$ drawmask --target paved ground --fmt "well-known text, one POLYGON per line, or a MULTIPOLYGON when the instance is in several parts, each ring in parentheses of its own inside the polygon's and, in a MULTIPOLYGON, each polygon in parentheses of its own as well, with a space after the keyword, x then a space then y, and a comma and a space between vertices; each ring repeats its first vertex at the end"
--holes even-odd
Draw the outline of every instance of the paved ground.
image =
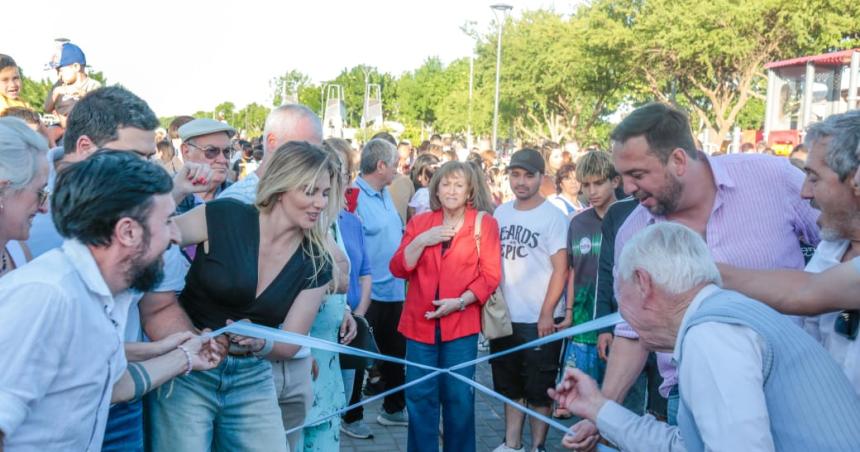
MULTIPOLYGON (((381 408, 381 401, 372 403, 365 408, 365 422, 370 426, 374 433, 374 439, 362 440, 354 439, 345 435, 341 435, 341 452, 372 452, 381 451, 385 452, 406 451, 407 437, 407 427, 388 427, 378 424, 375 420, 376 416, 381 408)), ((477 392, 476 402, 477 452, 490 452, 501 443, 504 437, 504 404, 477 392)), ((478 365, 477 374, 478 382, 488 387, 492 388, 489 363, 483 363, 478 365)), ((561 433, 552 428, 546 445, 548 451, 560 451, 565 449, 560 446, 561 433)), ((527 426, 524 435, 524 442, 529 445, 529 432, 527 426)), ((573 421, 561 421, 566 425, 570 425, 573 421)))

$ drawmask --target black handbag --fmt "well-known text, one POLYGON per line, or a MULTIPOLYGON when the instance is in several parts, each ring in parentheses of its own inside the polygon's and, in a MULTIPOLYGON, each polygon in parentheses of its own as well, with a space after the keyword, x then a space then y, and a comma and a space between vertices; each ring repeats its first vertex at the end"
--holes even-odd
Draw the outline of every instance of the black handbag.
MULTIPOLYGON (((368 321, 363 317, 353 314, 357 329, 356 336, 353 341, 346 345, 373 353, 378 353, 378 348, 376 344, 372 329, 369 325, 368 321)), ((347 370, 369 368, 372 364, 372 359, 340 353, 339 357, 341 369, 347 370)))

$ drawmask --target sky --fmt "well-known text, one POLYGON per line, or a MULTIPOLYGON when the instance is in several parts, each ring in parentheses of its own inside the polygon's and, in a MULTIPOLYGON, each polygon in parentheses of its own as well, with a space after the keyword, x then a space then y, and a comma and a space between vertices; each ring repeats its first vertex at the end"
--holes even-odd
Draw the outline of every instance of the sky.
MULTIPOLYGON (((43 68, 54 51, 54 38, 65 37, 81 47, 92 70, 103 71, 109 83, 120 83, 146 100, 160 117, 210 110, 223 101, 232 101, 240 108, 252 102, 271 105, 271 79, 292 69, 301 70, 316 82, 332 79, 343 69, 363 63, 397 75, 420 66, 427 57, 437 56, 446 63, 469 54, 475 45, 459 28, 467 21, 475 21, 480 33, 493 32, 492 0, 439 0, 423 2, 411 0, 318 1, 266 1, 214 2, 175 0, 62 2, 50 0, 35 2, 17 1, 12 10, 21 20, 4 20, 0 32, 0 51, 13 57, 27 76, 36 79, 56 76, 43 68)), ((566 14, 574 10, 575 0, 507 0, 515 17, 525 10, 549 8, 566 14)))

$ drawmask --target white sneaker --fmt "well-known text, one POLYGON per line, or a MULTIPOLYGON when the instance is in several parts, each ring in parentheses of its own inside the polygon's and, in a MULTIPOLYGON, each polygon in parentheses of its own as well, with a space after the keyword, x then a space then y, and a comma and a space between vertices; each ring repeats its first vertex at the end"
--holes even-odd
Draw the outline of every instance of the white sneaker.
POLYGON ((387 426, 408 426, 408 416, 405 409, 395 413, 387 413, 383 408, 377 418, 377 422, 382 425, 387 426))
POLYGON ((519 447, 521 448, 515 449, 510 447, 506 445, 507 444, 503 441, 504 442, 492 451, 495 452, 523 452, 525 451, 524 446, 519 447))

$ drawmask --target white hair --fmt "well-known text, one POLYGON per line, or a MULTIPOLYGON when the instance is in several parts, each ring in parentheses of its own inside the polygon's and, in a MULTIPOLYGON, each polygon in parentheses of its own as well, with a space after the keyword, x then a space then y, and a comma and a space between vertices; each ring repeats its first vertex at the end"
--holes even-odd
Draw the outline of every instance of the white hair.
POLYGON ((0 182, 9 182, 8 188, 12 190, 19 190, 28 185, 37 172, 40 157, 47 158, 48 146, 46 139, 35 132, 23 121, 14 117, 1 117, 0 122, 0 182))
POLYGON ((320 144, 322 140, 322 125, 319 116, 306 106, 299 104, 288 104, 273 109, 268 115, 264 124, 263 137, 264 152, 269 153, 276 149, 269 149, 266 138, 271 134, 275 135, 279 144, 282 145, 290 141, 308 141, 314 144, 320 144), (311 136, 305 136, 299 135, 305 132, 306 128, 310 129, 311 136))
POLYGON ((618 276, 621 280, 630 281, 635 271, 639 270, 648 273, 655 284, 672 294, 680 294, 704 283, 713 283, 721 286, 721 277, 708 248, 705 242, 696 232, 685 226, 670 222, 663 222, 646 228, 634 235, 630 241, 626 243, 620 255, 618 264, 618 276))

